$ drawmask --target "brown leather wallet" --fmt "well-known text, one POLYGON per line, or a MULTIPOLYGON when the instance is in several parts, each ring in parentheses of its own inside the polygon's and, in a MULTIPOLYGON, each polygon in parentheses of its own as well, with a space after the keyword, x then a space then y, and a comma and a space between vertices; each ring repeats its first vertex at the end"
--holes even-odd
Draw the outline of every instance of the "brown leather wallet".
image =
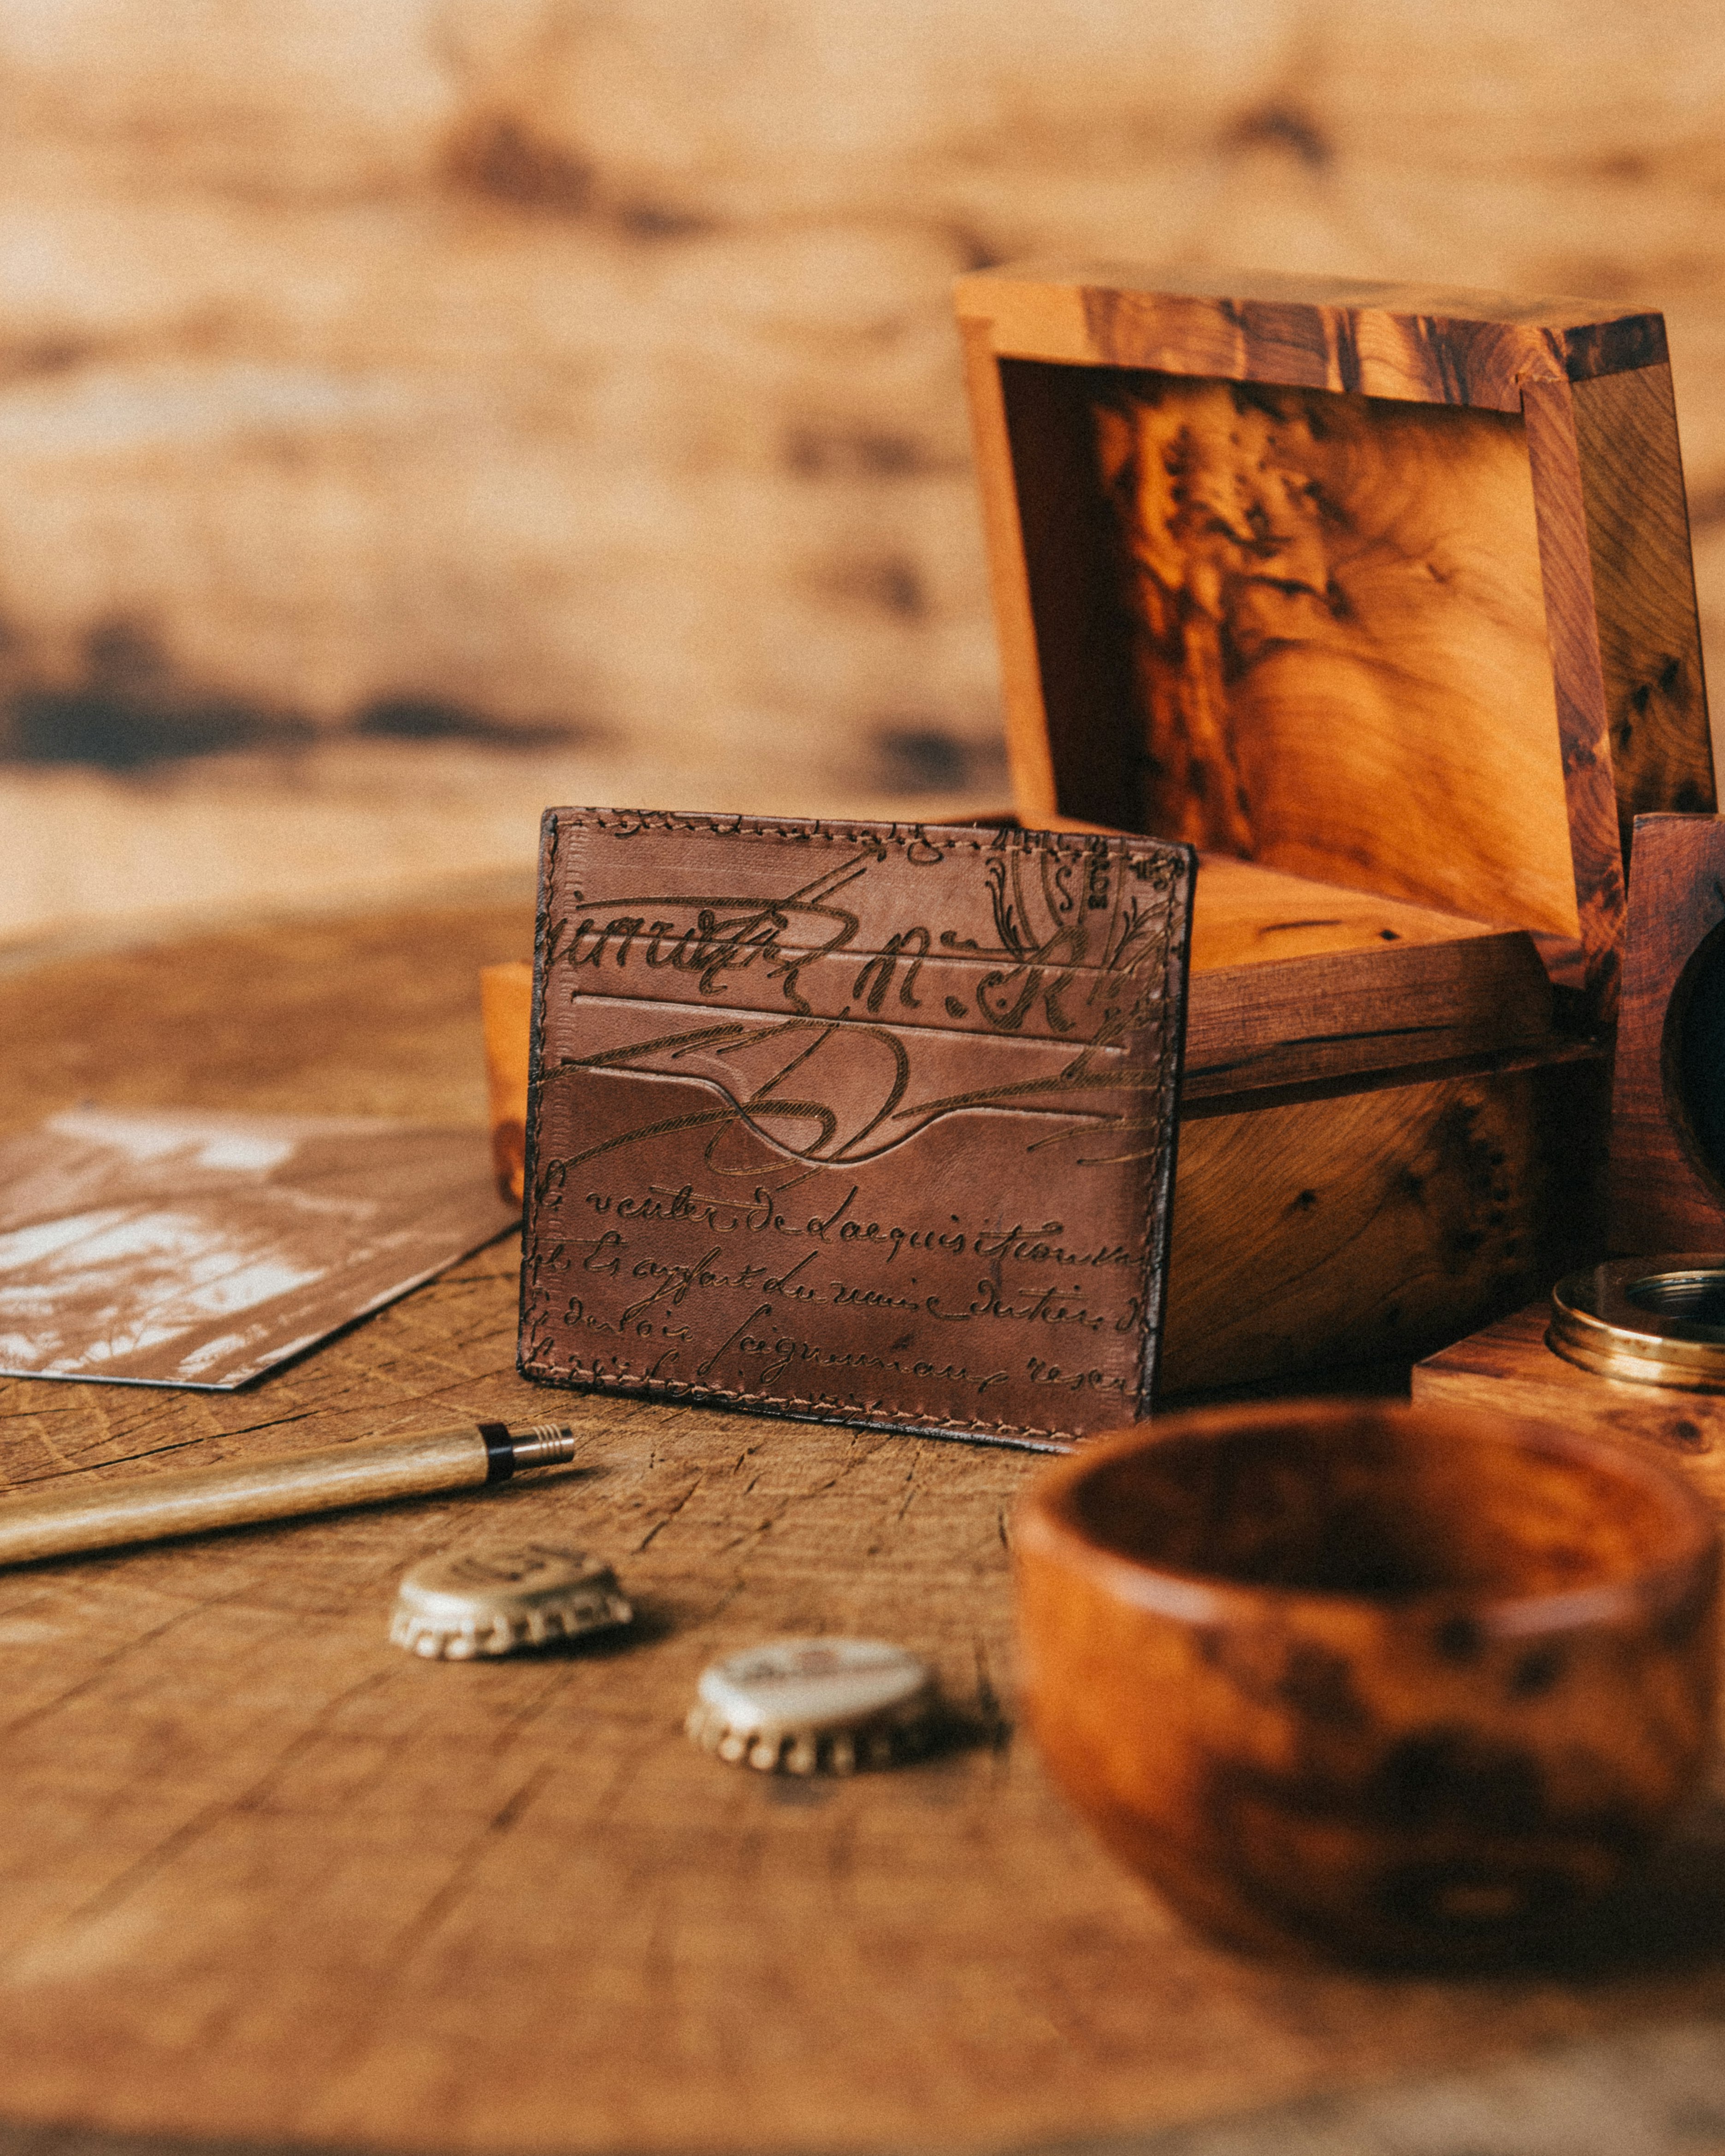
POLYGON ((1162 1308, 1194 856, 1189 847, 1132 837, 553 808, 542 823, 519 1367, 542 1382, 1047 1449, 1133 1419, 1149 1407, 1162 1308))

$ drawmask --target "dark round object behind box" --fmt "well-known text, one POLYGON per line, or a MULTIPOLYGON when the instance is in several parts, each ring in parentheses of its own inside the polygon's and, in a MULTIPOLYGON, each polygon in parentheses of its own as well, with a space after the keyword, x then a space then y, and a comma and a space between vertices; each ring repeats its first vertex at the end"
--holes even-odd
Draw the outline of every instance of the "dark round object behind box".
POLYGON ((1143 1426, 1084 1450, 1040 1481, 1020 1510, 1014 1541, 1028 1718, 1055 1779, 1119 1856, 1193 1921, 1238 1944, 1322 1948, 1374 1963, 1461 1967, 1488 1964, 1550 1941, 1651 1851, 1699 1775, 1710 1741, 1717 1657, 1719 1535, 1710 1509, 1674 1469, 1594 1437, 1477 1412, 1313 1402, 1209 1412, 1143 1426))

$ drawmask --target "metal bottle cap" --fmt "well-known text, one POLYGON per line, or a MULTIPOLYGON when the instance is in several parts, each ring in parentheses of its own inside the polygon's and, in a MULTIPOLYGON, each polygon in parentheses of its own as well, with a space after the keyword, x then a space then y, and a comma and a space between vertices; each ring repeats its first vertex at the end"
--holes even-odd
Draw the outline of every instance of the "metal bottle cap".
POLYGON ((860 1764, 881 1765, 926 1743, 936 1700, 932 1672, 917 1657, 888 1642, 843 1638, 803 1638, 770 1642, 713 1664, 701 1676, 685 1729, 701 1748, 733 1764, 744 1762, 762 1771, 850 1773, 860 1764))
POLYGON ((426 1658, 465 1659, 497 1656, 631 1621, 633 1612, 609 1565, 577 1551, 536 1543, 502 1552, 435 1557, 410 1569, 401 1583, 389 1635, 392 1642, 426 1658))

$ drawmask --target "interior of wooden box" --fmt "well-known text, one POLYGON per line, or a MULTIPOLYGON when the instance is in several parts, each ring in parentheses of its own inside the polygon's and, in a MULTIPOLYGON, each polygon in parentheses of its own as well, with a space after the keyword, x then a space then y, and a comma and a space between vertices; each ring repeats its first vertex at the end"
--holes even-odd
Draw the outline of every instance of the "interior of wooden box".
POLYGON ((1045 735, 1014 757, 1024 820, 1089 824, 1186 839, 1203 850, 1192 966, 1202 971, 1389 942, 1440 942, 1486 929, 1527 928, 1557 971, 1579 949, 1574 879, 1528 457, 1520 414, 1059 363, 1005 359, 1000 366, 1037 639, 1045 735), (1047 798, 1028 798, 1023 774, 1041 769, 1047 798))
POLYGON ((1207 851, 1202 855, 1194 902, 1190 969, 1194 974, 1332 953, 1450 942, 1475 936, 1499 936, 1502 929, 1487 922, 1275 870, 1232 856, 1207 851))

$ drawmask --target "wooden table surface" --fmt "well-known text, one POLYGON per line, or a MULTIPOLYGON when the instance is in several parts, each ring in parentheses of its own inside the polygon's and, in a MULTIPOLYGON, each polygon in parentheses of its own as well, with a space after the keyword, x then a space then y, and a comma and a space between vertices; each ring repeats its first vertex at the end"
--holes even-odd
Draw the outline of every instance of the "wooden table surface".
MULTIPOLYGON (((4 1815, 0 1881, 0 2154, 214 2142, 412 2150, 793 2152, 1091 2146, 1158 2156, 1686 2153, 1725 2147, 1725 1804, 1704 1806, 1643 1892, 1563 1966, 1486 1981, 1392 1980, 1245 1960, 1198 1941, 1106 1857, 1052 1794, 1012 1721, 1009 1554, 1012 1507, 1038 1463, 1007 1451, 535 1391, 514 1375, 515 1247, 503 1241, 282 1372, 230 1396, 13 1381, 0 1385, 0 1473, 13 1486, 224 1459, 472 1416, 572 1416, 581 1439, 576 1469, 499 1491, 0 1574, 4 1815), (825 1630, 884 1634, 927 1652, 976 1723, 977 1742, 927 1763, 840 1783, 768 1779, 704 1758, 680 1731, 697 1671, 711 1657, 769 1635, 825 1630), (475 1667, 416 1662, 385 1640, 393 1584, 409 1563, 449 1545, 487 1549, 524 1535, 565 1537, 612 1558, 644 1614, 627 1640, 475 1667)), ((482 1126, 475 968, 525 949, 526 912, 501 908, 239 931, 163 949, 64 962, 0 982, 0 1128, 78 1099, 412 1115, 482 1126)))

